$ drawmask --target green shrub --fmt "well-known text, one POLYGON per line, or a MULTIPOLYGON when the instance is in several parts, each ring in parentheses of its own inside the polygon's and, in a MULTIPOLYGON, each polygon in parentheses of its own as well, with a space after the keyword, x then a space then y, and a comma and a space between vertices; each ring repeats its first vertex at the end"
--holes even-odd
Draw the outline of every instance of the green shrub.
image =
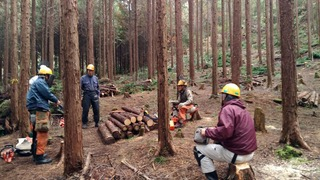
POLYGON ((267 74, 267 66, 261 66, 257 67, 253 67, 252 70, 252 74, 255 75, 260 75, 267 74))
POLYGON ((168 160, 166 158, 162 156, 159 156, 155 158, 154 161, 154 162, 159 164, 163 164, 168 160))
POLYGON ((278 148, 280 149, 276 150, 276 154, 277 154, 279 158, 287 160, 290 159, 300 157, 302 154, 303 153, 299 150, 289 145, 286 145, 282 148, 278 148))

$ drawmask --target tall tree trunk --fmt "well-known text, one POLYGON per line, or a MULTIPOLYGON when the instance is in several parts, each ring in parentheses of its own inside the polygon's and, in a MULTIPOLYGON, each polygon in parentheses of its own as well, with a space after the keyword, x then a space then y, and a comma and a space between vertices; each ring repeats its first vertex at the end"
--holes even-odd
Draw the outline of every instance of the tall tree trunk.
POLYGON ((232 55, 231 64, 232 78, 232 82, 238 85, 239 85, 240 81, 240 65, 242 60, 241 43, 241 0, 234 0, 233 3, 233 26, 232 31, 233 29, 232 48, 232 55))
POLYGON ((93 0, 86 0, 87 4, 86 6, 87 16, 87 64, 94 64, 94 54, 93 37, 93 4, 93 0))
POLYGON ((10 54, 11 58, 10 66, 11 72, 11 76, 10 80, 11 88, 10 93, 11 91, 11 122, 14 128, 15 130, 18 124, 18 117, 19 113, 18 109, 19 109, 18 103, 19 99, 18 94, 18 43, 17 22, 17 1, 15 0, 11 0, 11 44, 10 48, 11 52, 10 54))
MULTIPOLYGON (((157 69, 157 59, 156 59, 157 54, 156 50, 157 52, 157 31, 156 27, 157 29, 157 25, 154 21, 152 28, 153 34, 153 61, 152 74, 155 74, 155 70, 157 69)), ((152 0, 152 18, 155 19, 156 19, 156 13, 157 15, 156 6, 156 1, 158 0, 152 0)))
POLYGON ((65 175, 69 175, 82 169, 83 161, 83 144, 82 137, 81 120, 81 116, 79 112, 81 112, 80 101, 80 89, 75 87, 80 87, 80 82, 79 78, 80 76, 79 53, 78 22, 78 9, 77 0, 70 0, 66 1, 62 1, 63 3, 62 5, 64 14, 63 15, 64 19, 63 20, 65 29, 64 29, 63 33, 65 33, 65 55, 64 53, 65 65, 64 70, 65 74, 63 90, 64 94, 64 101, 65 115, 64 113, 65 123, 64 131, 65 137, 64 139, 65 143, 65 149, 69 151, 65 151, 64 172, 65 175), (70 86, 66 86, 67 83, 70 86))
POLYGON ((32 0, 32 15, 31 32, 31 36, 30 40, 31 40, 30 44, 31 48, 30 53, 31 51, 31 74, 32 76, 36 75, 37 71, 37 67, 36 50, 36 0, 32 0))
MULTIPOLYGON (((200 20, 200 26, 199 24, 200 28, 199 30, 200 32, 200 38, 199 36, 200 42, 200 57, 201 69, 203 66, 203 18, 202 20, 203 16, 203 0, 200 0, 200 17, 199 22, 200 20)), ((200 64, 199 66, 198 64, 199 68, 198 66, 197 69, 200 69, 200 64)))
POLYGON ((158 69, 157 67, 158 73, 158 107, 159 115, 158 138, 159 148, 157 152, 156 151, 156 156, 174 155, 175 153, 174 148, 172 143, 172 139, 171 135, 169 131, 169 103, 168 99, 169 95, 168 90, 168 83, 167 60, 167 53, 166 48, 167 50, 166 35, 166 21, 165 17, 166 9, 165 11, 166 4, 166 0, 157 0, 157 32, 158 36, 157 41, 157 53, 158 69))
POLYGON ((218 63, 217 40, 217 1, 212 1, 212 36, 211 40, 212 56, 212 95, 217 95, 218 93, 218 63))
POLYGON ((183 56, 182 37, 182 17, 181 4, 181 0, 175 0, 175 16, 176 34, 176 66, 177 82, 182 76, 183 78, 183 56))
MULTIPOLYGON (((101 77, 106 77, 106 70, 107 66, 106 68, 107 54, 107 1, 105 0, 103 0, 103 44, 102 42, 103 50, 103 58, 101 64, 102 65, 101 70, 101 77)), ((130 28, 129 31, 130 33, 130 28)))
POLYGON ((139 58, 138 60, 139 55, 138 48, 138 26, 137 28, 138 24, 138 13, 137 0, 134 0, 134 6, 133 4, 134 10, 134 40, 133 46, 134 50, 133 48, 134 53, 133 51, 134 61, 134 74, 135 72, 134 80, 136 81, 138 80, 139 58))
POLYGON ((114 78, 114 73, 113 68, 114 70, 113 49, 114 40, 113 37, 113 5, 114 1, 113 0, 109 0, 109 31, 109 38, 108 44, 109 42, 108 59, 108 76, 110 80, 113 80, 114 78))
MULTIPOLYGON (((276 4, 277 14, 277 36, 278 42, 280 42, 280 16, 279 1, 281 0, 276 0, 276 4)), ((277 43, 279 44, 281 43, 277 43)))
POLYGON ((128 30, 129 42, 129 53, 130 69, 130 75, 133 76, 134 70, 134 66, 133 49, 133 44, 132 39, 133 41, 132 33, 133 35, 132 30, 133 32, 132 27, 132 0, 129 0, 129 26, 128 30))
POLYGON ((59 76, 60 74, 59 78, 62 79, 64 79, 64 55, 65 51, 64 47, 65 48, 64 44, 65 42, 64 43, 65 38, 64 35, 65 37, 64 28, 65 30, 64 25, 64 21, 63 23, 64 19, 63 16, 64 16, 62 4, 63 4, 62 0, 60 0, 60 12, 59 10, 60 14, 60 35, 59 40, 60 38, 60 42, 59 49, 60 47, 59 60, 59 76))
MULTIPOLYGON (((209 57, 209 42, 210 34, 211 30, 209 17, 210 13, 209 9, 212 10, 209 8, 210 4, 211 1, 209 0, 207 2, 207 7, 206 5, 207 9, 206 8, 207 12, 207 22, 206 31, 207 39, 206 44, 207 42, 206 47, 206 53, 209 57)), ((202 69, 204 66, 204 60, 202 59, 201 64, 202 69)))
POLYGON ((3 70, 4 68, 3 81, 4 91, 7 91, 8 89, 8 79, 9 61, 9 27, 10 29, 9 24, 10 20, 9 13, 9 4, 7 0, 4 1, 5 15, 5 29, 4 46, 4 57, 3 70))
POLYGON ((199 7, 198 0, 194 1, 196 2, 196 23, 195 21, 196 27, 195 26, 196 35, 196 56, 197 68, 198 70, 200 66, 199 55, 199 7))
MULTIPOLYGON (((29 75, 29 58, 21 58, 20 73, 19 93, 20 105, 19 117, 20 121, 20 137, 25 137, 28 135, 29 129, 29 114, 26 107, 26 97, 28 89, 29 83, 28 79, 29 75)), ((21 29, 24 31, 21 31, 21 57, 30 57, 30 24, 29 20, 30 14, 30 1, 28 0, 22 0, 21 5, 22 5, 21 12, 21 29)))
MULTIPOLYGON (((152 21, 153 23, 152 16, 152 1, 150 0, 148 1, 147 2, 147 15, 148 19, 147 24, 148 42, 147 54, 148 70, 148 78, 151 79, 153 78, 152 69, 153 64, 151 63, 153 62, 152 59, 153 45, 152 47, 153 42, 152 39, 153 41, 152 26, 152 21)), ((170 20, 170 27, 171 25, 171 18, 170 20)), ((171 11, 171 7, 170 5, 170 9, 171 11)), ((171 43, 172 45, 172 40, 171 43)), ((172 52, 172 47, 171 50, 172 52)))
POLYGON ((272 69, 270 53, 270 26, 269 13, 268 13, 270 9, 269 7, 270 3, 268 2, 271 0, 265 0, 265 8, 266 26, 266 52, 267 70, 267 86, 268 88, 272 87, 272 69))
POLYGON ((299 34, 299 1, 297 0, 295 0, 295 11, 296 15, 295 13, 296 17, 296 32, 295 30, 296 34, 295 36, 296 38, 296 56, 297 58, 300 57, 300 49, 299 34))
POLYGON ((97 73, 100 78, 101 76, 101 67, 103 66, 101 66, 103 54, 103 18, 104 20, 103 15, 103 0, 101 0, 98 2, 100 6, 99 9, 99 16, 98 23, 99 21, 98 30, 98 35, 99 33, 98 37, 99 41, 98 39, 98 58, 99 56, 98 60, 97 65, 99 68, 97 68, 97 73))
POLYGON ((269 1, 270 5, 270 20, 269 18, 270 22, 270 54, 271 66, 271 70, 273 76, 274 74, 275 69, 274 64, 274 27, 273 23, 274 25, 273 16, 273 0, 271 0, 269 1))
POLYGON ((256 30, 258 31, 257 34, 258 32, 257 41, 258 54, 259 60, 259 64, 262 65, 262 59, 261 44, 261 0, 257 0, 257 26, 258 29, 256 30))
POLYGON ((54 0, 50 0, 49 3, 48 17, 48 21, 49 41, 48 46, 49 44, 48 51, 48 55, 49 67, 52 69, 54 69, 53 65, 54 57, 54 25, 54 0))
POLYGON ((311 35, 312 37, 311 32, 311 15, 312 17, 311 8, 312 10, 311 5, 311 0, 307 0, 307 25, 308 41, 308 55, 309 59, 313 60, 312 50, 311 43, 312 45, 311 38, 312 38, 311 35))
POLYGON ((47 18, 48 12, 48 0, 44 0, 42 3, 42 49, 41 64, 45 64, 45 65, 49 66, 48 57, 48 16, 47 18))
POLYGON ((228 0, 228 8, 229 24, 229 33, 230 43, 229 41, 230 47, 230 56, 232 60, 233 54, 233 24, 232 11, 231 0, 228 0))
POLYGON ((194 63, 194 39, 193 30, 194 16, 194 12, 193 7, 194 9, 194 4, 193 0, 189 0, 188 2, 189 6, 189 56, 190 54, 189 61, 189 71, 190 81, 190 85, 193 86, 195 82, 194 81, 195 76, 194 63))
POLYGON ((227 69, 226 68, 226 44, 225 33, 226 35, 225 30, 225 2, 222 0, 221 1, 221 20, 222 26, 221 24, 222 30, 221 34, 222 38, 222 62, 223 68, 222 70, 223 78, 226 78, 227 69))
MULTIPOLYGON (((174 56, 173 41, 173 29, 172 20, 173 22, 172 17, 172 11, 173 5, 172 1, 174 0, 169 0, 169 8, 170 8, 169 12, 170 16, 169 15, 170 23, 170 43, 171 41, 170 45, 171 57, 170 56, 171 62, 171 67, 172 69, 174 65, 173 61, 174 57, 172 56, 174 56)), ((151 27, 153 26, 149 26, 149 28, 151 27)))
POLYGON ((294 51, 294 12, 293 7, 294 9, 293 1, 286 1, 280 0, 280 12, 281 34, 281 66, 282 88, 282 97, 283 119, 281 135, 280 139, 280 143, 285 143, 290 142, 290 144, 304 148, 310 150, 310 148, 307 144, 303 139, 300 132, 299 124, 297 118, 297 102, 296 104, 297 96, 297 82, 296 75, 297 77, 296 69, 294 51))
POLYGON ((246 25, 246 56, 247 60, 246 64, 247 76, 247 81, 251 86, 252 80, 252 75, 251 58, 251 17, 250 8, 250 4, 249 0, 245 0, 245 7, 246 25))

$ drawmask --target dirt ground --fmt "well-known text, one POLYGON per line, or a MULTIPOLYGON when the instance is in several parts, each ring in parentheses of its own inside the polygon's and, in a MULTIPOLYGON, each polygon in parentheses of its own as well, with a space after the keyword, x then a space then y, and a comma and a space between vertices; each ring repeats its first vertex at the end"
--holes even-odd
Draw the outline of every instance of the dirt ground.
MULTIPOLYGON (((189 122, 182 130, 185 137, 181 138, 174 137, 177 130, 171 132, 176 155, 171 157, 154 157, 154 153, 158 147, 157 142, 158 137, 157 130, 150 131, 143 136, 120 140, 111 145, 104 145, 101 140, 96 128, 94 128, 93 118, 90 113, 90 123, 88 129, 83 130, 84 159, 89 152, 93 154, 86 179, 145 179, 140 175, 121 163, 124 159, 150 179, 205 179, 193 156, 193 136, 195 128, 200 125, 208 126, 217 124, 217 116, 220 109, 220 98, 210 99, 211 90, 210 79, 204 79, 205 75, 210 73, 210 69, 197 72, 197 84, 206 83, 205 90, 199 90, 199 86, 190 88, 194 91, 194 98, 200 109, 200 113, 203 119, 197 121, 189 122)), ((298 117, 302 136, 313 151, 304 151, 301 159, 288 161, 279 159, 274 151, 282 146, 278 143, 281 134, 282 122, 281 105, 273 102, 273 98, 281 98, 281 92, 273 89, 267 89, 265 85, 259 86, 250 92, 242 89, 242 100, 252 100, 252 104, 244 101, 252 117, 255 107, 261 107, 266 115, 266 125, 267 133, 257 132, 258 149, 256 150, 254 158, 250 163, 255 173, 256 179, 277 179, 281 180, 292 179, 320 179, 320 112, 319 108, 298 108, 298 117)), ((16 156, 12 163, 6 163, 0 159, 0 179, 34 179, 63 179, 63 167, 58 165, 59 159, 54 159, 53 163, 44 165, 35 165, 31 157, 22 157, 16 156)), ((157 90, 141 92, 130 96, 132 98, 125 98, 121 95, 113 97, 101 98, 100 104, 101 108, 101 120, 104 121, 111 110, 123 106, 129 106, 138 108, 147 107, 150 113, 157 113, 157 90)), ((298 67, 298 71, 302 76, 306 85, 298 84, 299 92, 312 89, 320 93, 320 79, 314 79, 314 72, 320 68, 319 59, 305 67, 298 67)), ((51 134, 52 139, 47 151, 50 157, 54 157, 58 153, 63 129, 58 127, 53 127, 51 134)), ((7 144, 15 144, 18 133, 0 137, 0 148, 7 144)), ((227 170, 227 163, 216 162, 215 164, 220 178, 225 177, 227 170)), ((174 99, 174 85, 170 85, 170 99, 174 99)), ((280 76, 274 76, 274 86, 280 83, 280 76)), ((80 179, 77 174, 67 179, 80 179)), ((278 69, 280 62, 275 62, 278 69)), ((267 77, 260 77, 261 80, 267 77)))

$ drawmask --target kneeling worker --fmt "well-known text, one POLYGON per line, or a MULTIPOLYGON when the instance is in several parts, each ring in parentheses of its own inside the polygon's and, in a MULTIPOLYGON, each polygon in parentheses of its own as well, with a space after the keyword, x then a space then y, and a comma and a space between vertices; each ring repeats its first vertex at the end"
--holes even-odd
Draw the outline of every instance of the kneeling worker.
POLYGON ((239 100, 240 94, 240 89, 236 84, 230 83, 225 85, 221 91, 221 101, 222 106, 219 114, 217 127, 203 128, 200 131, 201 137, 208 138, 220 143, 214 144, 197 144, 194 148, 194 156, 206 177, 210 180, 218 180, 218 176, 213 161, 225 162, 235 164, 248 162, 253 158, 254 152, 257 148, 256 135, 255 133, 254 122, 252 118, 241 101, 239 100))

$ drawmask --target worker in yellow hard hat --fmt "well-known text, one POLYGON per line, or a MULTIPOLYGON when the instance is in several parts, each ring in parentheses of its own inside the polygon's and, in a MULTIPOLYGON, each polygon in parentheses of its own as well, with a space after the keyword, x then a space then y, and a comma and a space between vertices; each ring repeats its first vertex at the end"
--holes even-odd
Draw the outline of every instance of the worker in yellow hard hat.
POLYGON ((240 88, 236 84, 230 83, 223 87, 220 93, 222 98, 221 101, 222 106, 219 115, 217 125, 214 127, 202 128, 198 131, 203 138, 209 138, 219 143, 207 144, 197 144, 193 149, 195 158, 202 171, 208 179, 218 180, 218 176, 213 161, 225 162, 235 164, 245 163, 251 160, 257 147, 256 137, 253 119, 250 114, 246 109, 244 105, 240 100, 240 88))
POLYGON ((80 81, 81 87, 82 93, 83 91, 82 106, 83 109, 82 114, 82 128, 84 129, 88 128, 88 114, 90 106, 91 105, 92 105, 94 116, 95 127, 98 127, 99 119, 99 100, 100 94, 98 78, 94 75, 95 68, 93 64, 89 64, 87 67, 87 74, 82 76, 80 81))
POLYGON ((192 109, 194 109, 194 104, 192 92, 187 86, 187 82, 184 80, 179 80, 177 85, 178 95, 178 103, 174 104, 172 121, 174 122, 176 128, 183 127, 183 126, 186 122, 186 114, 192 109))
POLYGON ((28 91, 27 96, 27 108, 30 113, 30 119, 33 133, 32 152, 36 164, 45 164, 53 161, 49 158, 45 152, 48 140, 49 122, 50 110, 49 105, 49 101, 53 102, 58 105, 61 103, 55 95, 50 92, 49 85, 53 80, 53 74, 51 69, 43 65, 38 72, 38 77, 31 85, 28 91))

